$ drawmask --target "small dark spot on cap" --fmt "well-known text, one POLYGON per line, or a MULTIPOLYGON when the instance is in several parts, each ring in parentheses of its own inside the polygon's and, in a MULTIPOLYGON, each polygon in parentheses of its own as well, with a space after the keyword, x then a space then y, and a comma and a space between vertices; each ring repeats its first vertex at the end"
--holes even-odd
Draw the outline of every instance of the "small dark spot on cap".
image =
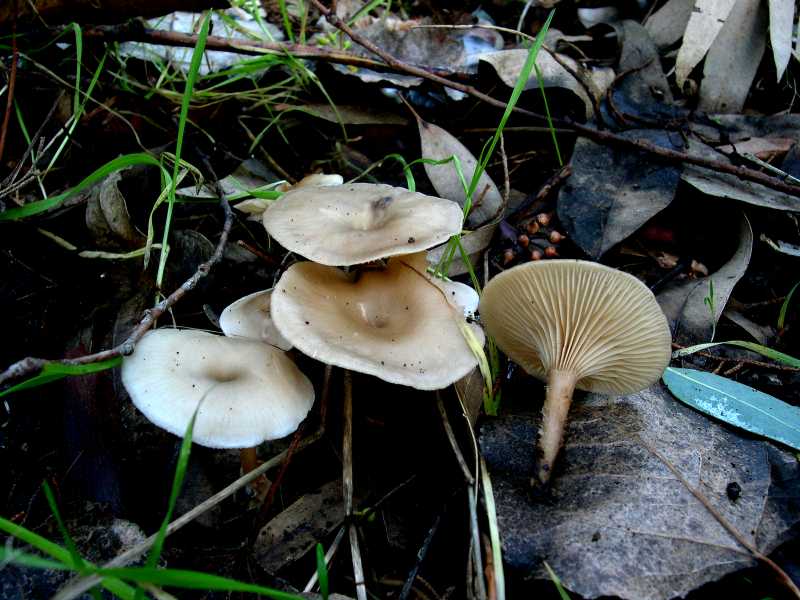
POLYGON ((407 243, 411 244, 415 242, 415 238, 413 237, 409 237, 407 241, 407 243))

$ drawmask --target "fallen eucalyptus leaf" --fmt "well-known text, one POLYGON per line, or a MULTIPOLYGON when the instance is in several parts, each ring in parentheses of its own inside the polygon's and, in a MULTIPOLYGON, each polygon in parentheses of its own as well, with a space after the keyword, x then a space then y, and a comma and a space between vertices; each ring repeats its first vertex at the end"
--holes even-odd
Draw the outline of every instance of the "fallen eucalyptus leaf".
MULTIPOLYGON (((472 265, 473 269, 477 269, 480 265, 480 261, 491 241, 499 222, 492 222, 473 231, 467 232, 461 235, 461 244, 472 265)), ((435 267, 441 260, 445 250, 449 247, 447 242, 428 251, 427 256, 427 260, 430 265, 435 267)), ((452 277, 464 274, 468 272, 467 267, 459 254, 457 254, 451 264, 447 275, 452 277)))
POLYGON ((668 287, 656 297, 669 322, 673 331, 673 338, 680 343, 689 344, 710 339, 734 287, 744 274, 749 264, 753 245, 753 234, 749 221, 742 213, 738 235, 738 248, 731 258, 717 271, 706 277, 676 283, 668 287), (713 281, 714 303, 713 315, 705 300, 710 295, 711 287, 713 281))
POLYGON ((698 108, 707 112, 736 113, 741 111, 749 92, 766 47, 766 31, 767 19, 766 8, 760 0, 737 0, 715 40, 706 57, 700 87, 698 108))
POLYGON ((253 550, 256 561, 269 573, 273 574, 302 557, 315 547, 316 543, 342 524, 344 517, 341 481, 332 481, 303 496, 275 517, 261 529, 254 543, 253 550))
POLYGON ((586 598, 608 596, 640 600, 664 600, 682 596, 704 584, 755 563, 750 555, 647 447, 652 447, 667 459, 741 535, 766 555, 788 538, 800 521, 796 506, 800 496, 800 468, 794 457, 763 441, 743 437, 674 400, 664 386, 657 384, 637 394, 616 398, 593 394, 576 403, 571 411, 562 458, 553 475, 550 499, 531 500, 528 482, 533 468, 535 418, 515 415, 485 422, 479 441, 491 473, 505 560, 510 568, 540 579, 550 579, 542 561, 548 562, 566 587, 586 598), (743 491, 735 502, 728 497, 725 488, 735 481, 743 491))
POLYGON ((675 69, 677 85, 682 88, 690 73, 706 54, 724 25, 737 0, 697 0, 690 15, 684 35, 682 44, 678 52, 675 69))
POLYGON ((676 42, 683 36, 694 7, 695 0, 670 0, 650 16, 645 23, 645 27, 649 32, 654 42, 660 47, 669 46, 676 42))
MULTIPOLYGON (((762 233, 759 239, 767 244, 776 251, 791 256, 800 257, 800 246, 781 241, 774 241, 762 233)), ((799 205, 797 209, 800 209, 799 205)))
POLYGON ((722 315, 740 327, 754 338, 759 344, 766 345, 772 342, 776 336, 776 332, 773 327, 766 325, 761 325, 753 321, 737 310, 731 308, 727 308, 722 315))
MULTIPOLYGON (((581 84, 570 71, 577 73, 581 72, 582 67, 573 59, 565 55, 558 55, 560 61, 569 66, 570 70, 561 65, 549 52, 542 50, 537 54, 536 65, 542 73, 542 83, 545 88, 550 88, 554 87, 568 89, 579 97, 584 102, 586 118, 590 118, 594 111, 594 102, 581 84)), ((487 53, 479 56, 479 60, 489 63, 506 86, 514 88, 528 56, 528 49, 511 49, 487 53)), ((538 89, 538 80, 534 69, 524 89, 538 89)))
POLYGON ((800 211, 800 200, 796 197, 782 193, 757 183, 744 180, 733 175, 691 165, 686 167, 681 175, 681 179, 705 194, 712 196, 731 199, 753 205, 780 210, 791 211, 800 211))
MULTIPOLYGON (((642 225, 672 202, 680 176, 679 167, 653 163, 642 153, 633 153, 628 150, 622 151, 580 137, 576 143, 572 158, 573 173, 558 192, 558 214, 568 236, 590 256, 595 259, 632 234, 642 225)), ((672 138, 664 131, 638 130, 620 134, 626 137, 643 139, 668 148, 672 148, 672 138)))
POLYGON ((741 429, 778 441, 800 451, 800 408, 788 404, 772 396, 727 378, 708 372, 689 369, 668 367, 663 376, 663 380, 674 396, 686 404, 704 413, 741 429))
MULTIPOLYGON (((234 201, 245 198, 250 197, 252 191, 262 191, 266 189, 271 189, 280 182, 279 178, 260 162, 254 159, 247 159, 241 163, 234 172, 219 181, 219 185, 229 201, 234 201)), ((176 190, 176 196, 189 199, 200 198, 211 198, 216 199, 216 192, 206 186, 187 186, 176 190)))
POLYGON ((792 50, 792 27, 794 23, 795 6, 796 0, 769 0, 769 23, 770 41, 773 53, 773 57, 776 69, 777 81, 781 79, 790 59, 792 50))
POLYGON ((408 124, 408 120, 399 114, 390 112, 377 112, 364 107, 343 105, 332 106, 328 104, 307 104, 299 106, 282 105, 277 108, 281 110, 296 110, 332 123, 354 125, 389 125, 404 126, 408 124))
MULTIPOLYGON (((466 184, 469 184, 478 165, 477 159, 459 140, 442 128, 417 118, 421 144, 422 158, 440 161, 454 156, 458 158, 466 184)), ((475 227, 498 217, 503 207, 503 200, 499 190, 485 170, 481 175, 472 200, 473 204, 466 221, 468 226, 475 227)), ((425 171, 439 196, 457 202, 463 209, 467 198, 453 161, 438 165, 424 163, 425 171)))

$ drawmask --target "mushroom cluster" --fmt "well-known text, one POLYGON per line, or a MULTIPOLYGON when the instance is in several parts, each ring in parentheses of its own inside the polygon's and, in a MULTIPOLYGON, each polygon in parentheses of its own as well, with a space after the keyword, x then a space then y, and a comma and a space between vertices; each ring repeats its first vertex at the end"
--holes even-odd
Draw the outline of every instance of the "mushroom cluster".
POLYGON ((312 358, 347 369, 373 375, 386 381, 425 390, 444 388, 473 369, 478 362, 463 337, 462 328, 467 326, 482 344, 483 330, 465 319, 477 306, 477 294, 467 285, 437 280, 427 274, 424 250, 445 241, 461 231, 462 211, 455 202, 386 185, 361 183, 324 187, 307 187, 291 190, 264 212, 263 221, 268 233, 286 248, 314 262, 298 262, 285 271, 272 294, 270 311, 276 328, 289 343, 312 358), (340 266, 357 267, 346 273, 340 266))

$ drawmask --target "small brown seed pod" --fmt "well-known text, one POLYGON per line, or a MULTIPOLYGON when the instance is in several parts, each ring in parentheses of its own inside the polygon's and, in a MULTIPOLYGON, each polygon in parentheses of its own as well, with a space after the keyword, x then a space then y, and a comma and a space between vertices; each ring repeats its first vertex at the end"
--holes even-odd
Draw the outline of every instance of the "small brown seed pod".
POLYGON ((560 243, 565 237, 564 235, 563 235, 559 232, 554 230, 550 232, 549 237, 549 241, 554 244, 560 243))
POLYGON ((536 215, 536 219, 540 225, 545 226, 549 225, 551 218, 549 214, 545 213, 540 213, 536 215))
POLYGON ((540 228, 540 227, 539 223, 535 220, 531 220, 526 226, 527 231, 530 235, 534 235, 539 232, 540 228))
POLYGON ((533 249, 530 254, 532 262, 533 261, 538 261, 542 259, 543 255, 541 251, 537 249, 533 249))
POLYGON ((556 248, 553 246, 549 246, 545 249, 545 253, 544 251, 546 257, 551 258, 558 257, 558 253, 556 248))
POLYGON ((518 236, 517 240, 521 247, 526 248, 528 247, 530 241, 527 235, 523 234, 522 234, 518 236))
POLYGON ((515 252, 511 249, 507 249, 504 251, 503 260, 503 265, 507 265, 511 262, 516 258, 515 252))

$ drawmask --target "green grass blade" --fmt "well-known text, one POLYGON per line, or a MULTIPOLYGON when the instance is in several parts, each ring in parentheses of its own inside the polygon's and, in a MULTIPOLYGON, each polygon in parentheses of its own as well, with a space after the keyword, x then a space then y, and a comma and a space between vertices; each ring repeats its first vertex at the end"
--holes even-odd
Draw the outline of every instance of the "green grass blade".
POLYGON ((12 393, 36 387, 70 376, 79 376, 102 371, 119 366, 122 361, 122 357, 116 357, 100 362, 82 365, 65 365, 58 363, 46 363, 41 372, 35 376, 0 392, 0 397, 12 394, 12 393))
POLYGON ((192 56, 191 62, 182 99, 178 127, 175 156, 175 162, 167 200, 167 210, 162 241, 162 251, 160 258, 156 280, 159 290, 163 281, 164 272, 169 251, 168 239, 170 231, 175 200, 175 191, 177 184, 179 171, 181 166, 181 156, 188 112, 199 70, 201 61, 203 57, 210 24, 211 13, 209 10, 203 21, 192 56))
POLYGON ((762 345, 753 342, 736 340, 734 341, 718 342, 714 343, 710 342, 695 345, 678 350, 673 353, 674 358, 685 356, 710 348, 721 345, 730 345, 744 348, 760 354, 771 359, 793 367, 800 368, 800 359, 762 345))
POLYGON ((0 221, 13 221, 36 215, 56 207, 67 199, 83 191, 92 185, 100 181, 113 172, 135 165, 153 165, 163 169, 157 158, 145 153, 135 153, 122 156, 112 160, 97 169, 74 187, 58 195, 32 202, 21 207, 13 208, 0 213, 0 221))
POLYGON ((547 571, 549 576, 551 580, 555 586, 561 600, 571 600, 569 595, 563 586, 560 579, 550 566, 546 561, 543 562, 544 566, 547 571))
POLYGON ((45 480, 42 484, 42 488, 51 512, 56 520, 57 526, 62 536, 64 542, 70 555, 70 559, 73 567, 80 572, 84 572, 85 564, 74 542, 67 529, 62 517, 51 488, 45 480))
POLYGON ((15 564, 23 567, 53 570, 72 570, 71 566, 58 562, 35 555, 22 552, 13 548, 4 547, 0 547, 0 564, 15 564))
POLYGON ((779 331, 784 329, 786 317, 789 305, 792 298, 796 290, 800 284, 800 280, 790 290, 781 306, 778 319, 777 326, 779 331))
POLYGON ((535 62, 534 67, 536 72, 539 89, 541 93, 544 105, 546 118, 551 135, 557 158, 559 167, 564 167, 559 145, 557 140, 555 128, 553 124, 546 93, 544 87, 543 76, 539 67, 535 62))
POLYGON ((317 575, 319 584, 320 594, 323 600, 328 600, 329 592, 329 585, 328 570, 325 558, 325 553, 321 544, 317 542, 316 549, 317 575))
POLYGON ((103 576, 109 576, 128 581, 140 583, 150 583, 156 585, 198 590, 239 592, 256 594, 277 600, 304 600, 301 596, 212 574, 188 570, 176 569, 158 569, 150 567, 129 567, 125 568, 96 569, 96 574, 103 576))

